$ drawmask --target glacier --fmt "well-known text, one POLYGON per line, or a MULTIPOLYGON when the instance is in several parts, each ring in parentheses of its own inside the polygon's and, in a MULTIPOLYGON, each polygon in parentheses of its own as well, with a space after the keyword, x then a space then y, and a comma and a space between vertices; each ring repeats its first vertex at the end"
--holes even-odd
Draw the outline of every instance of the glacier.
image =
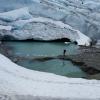
POLYGON ((12 30, 7 30, 6 28, 4 29, 1 28, 0 30, 0 34, 2 37, 5 36, 12 36, 17 39, 20 40, 32 39, 39 40, 45 40, 45 41, 49 40, 53 40, 58 39, 67 38, 74 42, 74 41, 78 43, 78 45, 82 45, 89 46, 91 42, 91 39, 79 31, 73 28, 67 24, 64 24, 63 22, 48 18, 36 16, 32 16, 29 12, 27 7, 23 7, 25 8, 22 8, 15 10, 7 12, 1 13, 0 14, 0 18, 2 21, 1 20, 2 26, 3 27, 9 27, 10 25, 11 29, 12 30), (3 22, 4 20, 5 22, 5 23, 3 22), (5 30, 7 31, 4 31, 5 30))
MULTIPOLYGON (((0 39, 4 36, 10 36, 16 38, 14 39, 22 40, 31 39, 48 41, 49 40, 53 40, 57 39, 66 38, 70 39, 73 43, 75 41, 79 44, 77 45, 82 45, 89 46, 92 40, 90 39, 100 39, 100 0, 0 0, 0 39)), ((11 100, 18 100, 18 95, 22 95, 22 96, 25 100, 24 96, 26 95, 35 97, 41 100, 45 100, 44 98, 52 100, 53 99, 58 100, 56 99, 67 100, 99 100, 100 98, 100 81, 98 80, 88 80, 80 78, 70 78, 53 74, 31 70, 24 68, 21 66, 17 65, 7 58, 1 54, 0 55, 0 98, 6 98, 5 94, 9 96, 11 100)), ((100 40, 97 44, 98 46, 99 44, 100 40)))
POLYGON ((12 26, 6 26, 0 25, 0 30, 6 30, 11 31, 12 30, 12 26))
POLYGON ((9 21, 7 22, 12 21, 23 19, 23 20, 32 18, 33 17, 29 14, 28 9, 27 7, 17 10, 15 10, 3 13, 0 13, 0 20, 9 21))
MULTIPOLYGON (((18 99, 18 95, 21 96, 22 94, 22 98, 24 98, 25 95, 32 96, 38 98, 40 99, 38 100, 46 100, 50 98, 52 98, 49 100, 99 100, 100 98, 100 81, 98 80, 88 80, 80 78, 70 78, 53 74, 49 73, 36 71, 27 69, 18 65, 17 65, 10 60, 6 57, 1 54, 0 55, 0 96, 1 98, 4 94, 4 98, 6 98, 8 94, 9 97, 10 95, 10 100, 16 100, 20 100, 20 98, 18 99), (6 97, 5 95, 6 93, 6 97)), ((28 99, 21 99, 22 100, 32 100, 34 99, 30 99, 26 98, 28 99)), ((9 100, 7 99, 6 99, 4 100, 9 100)))
MULTIPOLYGON (((16 21, 22 20, 26 20, 38 17, 41 17, 51 19, 55 21, 61 21, 61 22, 70 26, 75 30, 77 30, 84 34, 90 38, 98 40, 99 39, 100 39, 100 4, 100 0, 8 0, 1 0, 0 5, 0 16, 1 14, 0 21, 0 25, 8 26, 12 24, 12 23, 16 23, 16 21), (11 14, 12 12, 15 13, 17 9, 17 13, 21 13, 21 14, 17 14, 21 16, 19 16, 11 14), (21 10, 19 12, 19 9, 23 9, 23 14, 21 11, 21 10), (13 22, 10 22, 8 21, 12 21, 13 22), (6 21, 4 21, 5 18, 6 21), (6 16, 3 16, 4 15, 6 16), (24 15, 26 16, 23 16, 24 15), (28 18, 25 18, 26 17, 28 18)), ((16 30, 15 30, 17 35, 22 34, 23 30, 26 32, 24 33, 29 33, 29 31, 23 29, 22 30, 20 26, 18 31, 18 26, 16 30)), ((32 26, 31 23, 27 24, 31 27, 32 26)), ((27 38, 32 36, 28 36, 27 34, 27 38)), ((51 33, 53 32, 50 29, 51 33)), ((3 32, 1 31, 0 31, 1 34, 3 32)), ((9 34, 11 33, 9 32, 8 32, 9 34)), ((38 37, 35 38, 38 39, 38 37)), ((12 31, 13 32, 14 28, 12 31)), ((62 32, 63 34, 63 29, 62 32)), ((24 24, 24 21, 23 22, 24 24)), ((59 39, 59 36, 58 37, 59 39)))
POLYGON ((29 12, 34 16, 37 16, 44 17, 56 20, 61 21, 64 23, 69 25, 75 29, 78 30, 88 36, 94 39, 100 39, 100 28, 99 30, 100 22, 100 0, 8 0, 0 0, 0 12, 6 12, 17 9, 25 7, 27 7, 29 8, 29 12))

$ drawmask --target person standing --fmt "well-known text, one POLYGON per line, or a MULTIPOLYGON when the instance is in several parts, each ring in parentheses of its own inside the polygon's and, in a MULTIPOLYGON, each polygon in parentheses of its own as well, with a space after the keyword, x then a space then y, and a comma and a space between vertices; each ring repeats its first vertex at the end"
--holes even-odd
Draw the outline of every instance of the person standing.
POLYGON ((66 54, 66 49, 64 49, 63 52, 63 56, 67 55, 66 54))

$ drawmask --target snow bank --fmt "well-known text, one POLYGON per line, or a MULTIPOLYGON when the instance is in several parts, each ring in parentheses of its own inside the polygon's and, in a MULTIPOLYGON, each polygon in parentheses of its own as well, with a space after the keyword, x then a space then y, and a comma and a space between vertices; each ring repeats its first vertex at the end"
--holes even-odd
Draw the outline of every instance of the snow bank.
POLYGON ((0 13, 0 19, 6 21, 14 21, 20 19, 29 19, 33 17, 29 14, 29 11, 27 7, 23 7, 25 8, 16 9, 18 10, 13 10, 8 12, 0 13))
POLYGON ((17 65, 12 62, 7 58, 0 54, 0 94, 17 95, 30 95, 40 97, 46 97, 51 98, 49 97, 56 98, 64 98, 70 100, 70 99, 80 100, 96 100, 100 99, 100 81, 94 80, 87 80, 79 78, 69 78, 53 74, 41 72, 29 70, 17 65))
POLYGON ((80 38, 78 40, 76 37, 76 41, 78 44, 79 45, 89 46, 92 41, 89 37, 81 33, 80 31, 76 30, 80 38))

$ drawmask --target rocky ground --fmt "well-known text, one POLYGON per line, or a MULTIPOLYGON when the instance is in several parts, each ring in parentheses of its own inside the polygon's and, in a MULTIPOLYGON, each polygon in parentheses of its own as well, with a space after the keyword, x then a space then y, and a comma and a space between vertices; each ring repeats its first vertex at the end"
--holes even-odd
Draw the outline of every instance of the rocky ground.
POLYGON ((91 75, 95 74, 100 73, 100 48, 92 47, 87 47, 81 46, 83 47, 80 47, 79 51, 80 53, 76 55, 72 55, 69 57, 70 59, 74 64, 81 65, 81 67, 80 65, 81 69, 91 75))
POLYGON ((1 53, 6 56, 8 57, 10 57, 8 56, 12 54, 12 50, 10 46, 9 48, 4 42, 0 41, 0 53, 1 53))

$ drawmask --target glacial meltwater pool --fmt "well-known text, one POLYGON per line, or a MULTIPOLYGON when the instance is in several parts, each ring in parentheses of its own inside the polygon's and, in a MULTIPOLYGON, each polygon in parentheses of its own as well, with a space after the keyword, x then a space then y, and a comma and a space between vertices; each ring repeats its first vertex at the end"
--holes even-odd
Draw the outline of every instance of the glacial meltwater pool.
MULTIPOLYGON (((54 56, 61 55, 63 54, 63 50, 66 49, 68 55, 69 54, 73 54, 77 53, 78 46, 74 44, 70 43, 72 44, 66 44, 62 42, 6 42, 6 44, 12 48, 13 55, 18 56, 26 57, 29 56, 27 57, 42 56, 54 56)), ((41 61, 31 60, 21 60, 17 61, 17 65, 18 64, 29 69, 40 71, 46 72, 53 73, 60 75, 71 77, 85 77, 86 75, 86 73, 82 71, 79 67, 79 66, 74 65, 69 61, 62 60, 58 59, 54 59, 52 60, 41 61)))

